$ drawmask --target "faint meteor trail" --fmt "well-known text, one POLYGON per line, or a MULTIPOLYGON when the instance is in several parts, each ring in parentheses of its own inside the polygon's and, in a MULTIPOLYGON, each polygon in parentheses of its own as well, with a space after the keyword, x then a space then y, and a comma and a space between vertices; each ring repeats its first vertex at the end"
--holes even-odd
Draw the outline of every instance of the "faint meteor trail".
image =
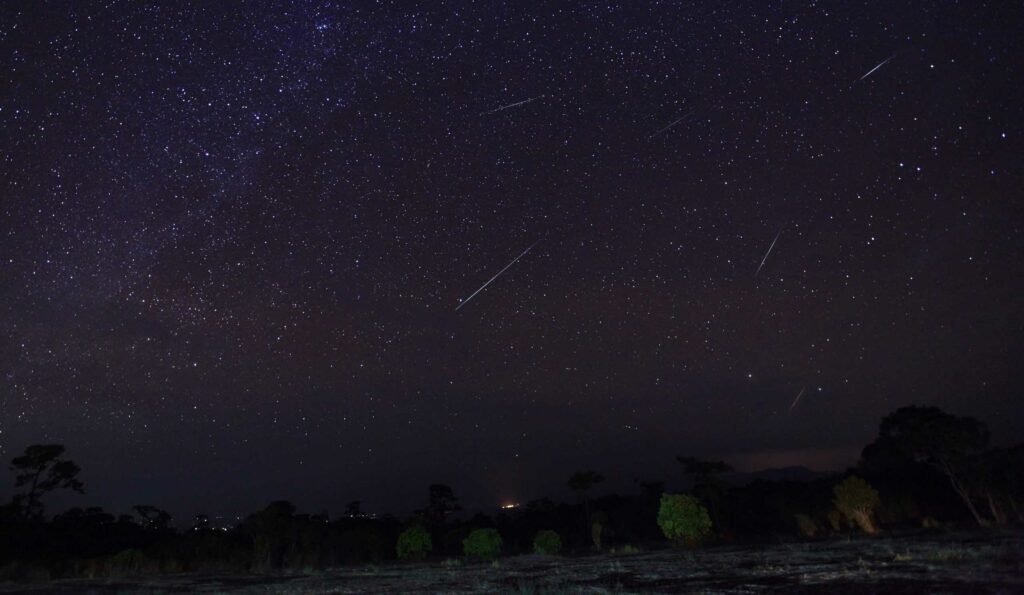
POLYGON ((754 277, 756 277, 764 265, 766 261, 783 230, 781 228, 776 235, 755 272, 754 277))
POLYGON ((668 130, 685 119, 694 112, 691 111, 678 118, 666 126, 652 134, 647 139, 651 139, 660 134, 668 130))
POLYGON ((866 78, 879 69, 891 60, 896 55, 894 54, 883 61, 870 70, 861 77, 859 78, 857 82, 864 80, 866 78))
POLYGON ((797 404, 804 393, 806 389, 806 385, 804 385, 800 390, 790 407, 789 410, 792 411, 797 404))
POLYGON ((526 104, 545 97, 543 94, 517 102, 502 106, 492 110, 481 113, 480 115, 487 115, 526 104))
POLYGON ((472 294, 458 305, 455 309, 456 312, 462 307, 469 303, 472 299, 496 279, 503 273, 531 250, 540 240, 537 240, 502 269, 472 294))

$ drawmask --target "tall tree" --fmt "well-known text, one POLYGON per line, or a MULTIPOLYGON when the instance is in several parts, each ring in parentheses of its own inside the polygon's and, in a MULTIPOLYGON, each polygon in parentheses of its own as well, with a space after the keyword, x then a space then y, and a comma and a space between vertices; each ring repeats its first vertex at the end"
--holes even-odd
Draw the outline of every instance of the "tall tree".
POLYGON ((585 526, 589 526, 590 521, 589 500, 589 490, 596 485, 604 481, 605 477, 594 471, 588 470, 575 473, 568 479, 568 487, 575 492, 584 505, 584 520, 585 526))
POLYGON ((967 466, 966 480, 976 495, 986 504, 993 519, 997 525, 1006 525, 1009 517, 1003 505, 1008 505, 1018 520, 1022 519, 1016 500, 1022 490, 1022 471, 1024 471, 1024 443, 1010 448, 992 448, 969 459, 967 466))
POLYGON ((677 456, 677 461, 684 466, 684 473, 692 478, 695 485, 703 485, 711 483, 716 475, 733 471, 733 467, 722 461, 706 461, 695 458, 686 456, 677 456))
POLYGON ((419 515, 423 517, 428 524, 435 526, 443 524, 451 514, 462 510, 457 498, 454 494, 452 488, 445 484, 433 484, 429 486, 429 495, 428 504, 426 508, 416 511, 419 515))
POLYGON ((261 571, 280 568, 286 564, 290 555, 294 553, 296 545, 296 508, 291 502, 281 500, 272 502, 262 510, 247 516, 238 527, 241 534, 249 536, 253 545, 253 569, 261 571))
POLYGON ((726 526, 725 509, 724 503, 730 486, 716 477, 724 473, 732 472, 734 468, 722 461, 707 461, 687 456, 677 456, 677 461, 684 466, 684 474, 688 476, 692 482, 692 493, 700 499, 706 507, 715 525, 721 527, 726 526))
POLYGON ((867 466, 884 468, 914 463, 924 463, 937 470, 947 477, 952 488, 962 501, 978 525, 983 526, 987 524, 979 514, 971 497, 971 488, 967 481, 968 463, 971 457, 985 450, 989 441, 989 434, 985 424, 971 417, 962 417, 949 414, 936 407, 926 406, 908 406, 896 410, 882 420, 876 440, 864 448, 861 461, 867 466))
POLYGON ((40 517, 43 513, 42 496, 50 492, 62 489, 67 489, 84 494, 83 484, 77 477, 81 469, 74 462, 59 458, 65 453, 65 446, 57 444, 30 445, 22 455, 13 459, 9 468, 16 473, 15 488, 28 487, 27 491, 15 495, 13 505, 22 517, 28 519, 40 517))

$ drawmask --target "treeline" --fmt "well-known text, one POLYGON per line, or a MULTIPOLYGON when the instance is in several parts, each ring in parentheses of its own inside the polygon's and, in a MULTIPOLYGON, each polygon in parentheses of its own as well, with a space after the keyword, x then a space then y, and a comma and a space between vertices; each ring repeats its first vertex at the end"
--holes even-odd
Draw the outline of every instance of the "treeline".
POLYGON ((973 525, 983 527, 1024 524, 1024 445, 1001 449, 990 448, 987 427, 975 419, 950 415, 934 407, 905 407, 884 418, 877 439, 865 448, 858 466, 844 474, 803 481, 756 481, 740 486, 729 482, 731 468, 724 462, 677 456, 688 487, 685 493, 669 493, 661 481, 638 482, 635 494, 594 496, 605 478, 594 470, 575 473, 567 481, 577 497, 574 503, 557 503, 545 498, 491 515, 479 514, 465 519, 453 488, 439 483, 428 487, 424 506, 407 520, 361 515, 359 502, 350 503, 341 517, 332 519, 326 514, 300 514, 288 501, 276 501, 232 527, 214 527, 204 515, 197 516, 193 527, 184 531, 170 527, 171 515, 151 506, 136 506, 131 514, 113 515, 98 508, 74 508, 47 519, 42 498, 57 490, 84 491, 77 464, 65 458, 61 445, 34 445, 10 462, 18 492, 0 511, 0 580, 137 576, 182 572, 221 573, 310 572, 335 566, 437 558, 451 564, 530 552, 547 555, 609 550, 628 552, 643 548, 788 538, 822 538, 842 534, 973 525))

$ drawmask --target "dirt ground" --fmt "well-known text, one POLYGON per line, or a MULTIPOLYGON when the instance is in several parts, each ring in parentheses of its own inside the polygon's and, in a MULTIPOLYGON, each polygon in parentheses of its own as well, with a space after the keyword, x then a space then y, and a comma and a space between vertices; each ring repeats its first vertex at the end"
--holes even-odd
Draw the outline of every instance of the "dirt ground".
POLYGON ((69 593, 509 593, 534 594, 589 593, 987 593, 1024 593, 1024 533, 986 532, 829 540, 758 546, 720 546, 692 550, 666 549, 629 554, 610 553, 577 557, 518 556, 502 558, 495 563, 436 562, 343 568, 303 575, 261 576, 211 576, 177 575, 158 579, 105 581, 68 580, 37 584, 1 584, 0 592, 69 593))

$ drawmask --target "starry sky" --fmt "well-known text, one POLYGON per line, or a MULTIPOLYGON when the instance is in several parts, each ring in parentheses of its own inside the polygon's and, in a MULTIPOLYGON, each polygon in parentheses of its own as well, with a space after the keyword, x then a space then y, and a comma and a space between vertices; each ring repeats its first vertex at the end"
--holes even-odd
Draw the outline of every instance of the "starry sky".
POLYGON ((1020 440, 1024 268, 1022 8, 1013 2, 722 2, 553 3, 483 2, 4 2, 0 9, 0 451, 6 461, 30 443, 61 442, 82 468, 88 495, 66 500, 121 511, 143 502, 186 516, 247 513, 275 498, 289 498, 304 510, 340 512, 345 502, 360 498, 368 511, 404 513, 424 503, 427 483, 447 482, 470 507, 565 493, 565 478, 575 470, 593 467, 608 476, 607 489, 630 489, 633 479, 678 477, 675 454, 722 457, 742 469, 799 465, 826 470, 852 464, 884 414, 904 404, 927 403, 987 420, 997 441, 1020 440), (470 300, 466 299, 518 256, 523 255, 470 300))

